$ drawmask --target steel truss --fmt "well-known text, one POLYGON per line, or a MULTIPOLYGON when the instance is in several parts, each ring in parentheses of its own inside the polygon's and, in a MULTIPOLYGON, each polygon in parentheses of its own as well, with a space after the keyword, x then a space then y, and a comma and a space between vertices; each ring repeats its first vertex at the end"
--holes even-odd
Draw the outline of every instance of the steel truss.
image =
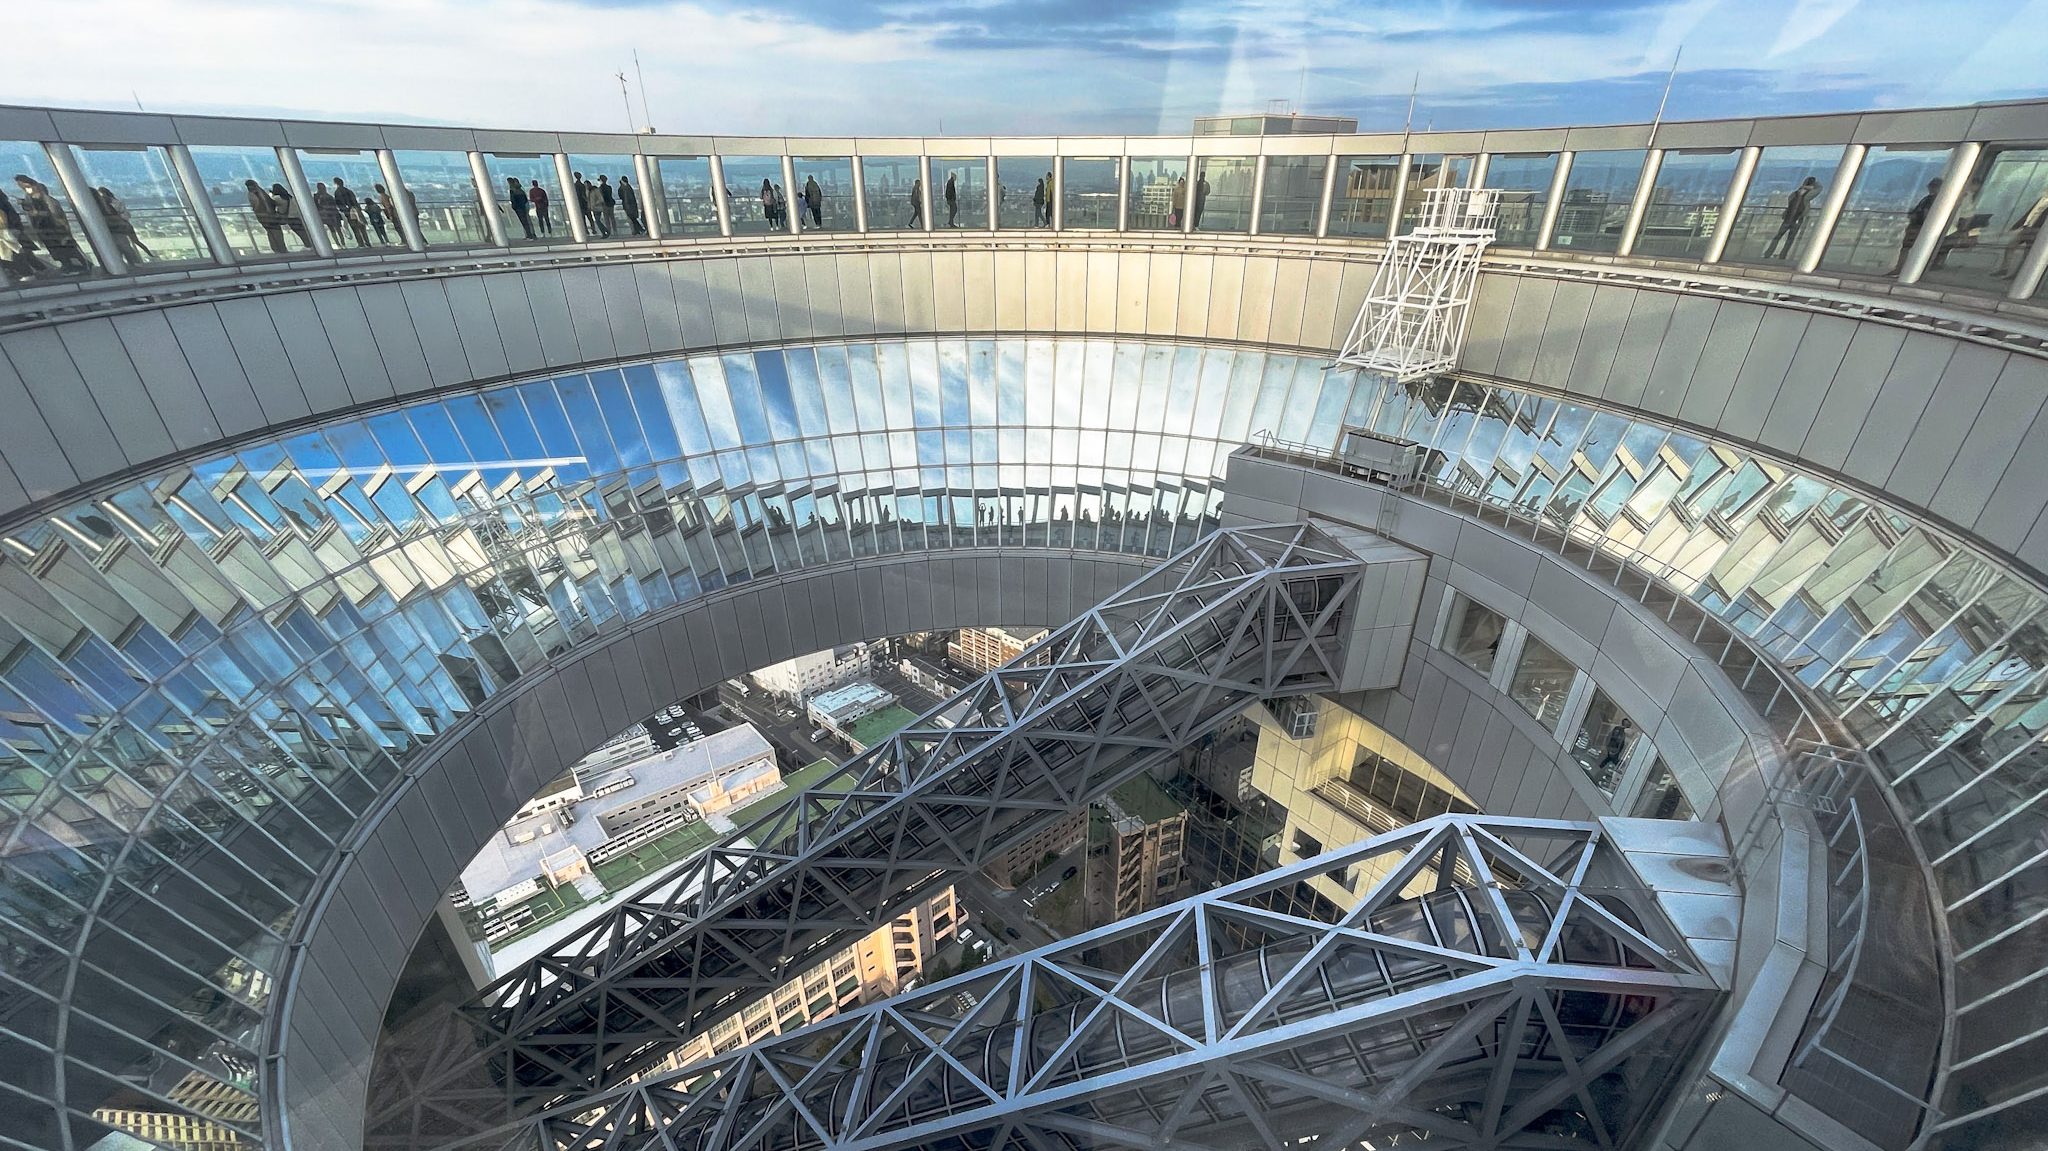
POLYGON ((1028 1151, 1077 1148, 1285 1148, 1312 1134, 1317 1148, 1382 1147, 1410 1133, 1436 1147, 1628 1147, 1650 1121, 1721 990, 1692 958, 1594 823, 1444 815, 646 1081, 580 1100, 460 1145, 509 1151, 879 1151, 923 1145, 1028 1151), (1341 868, 1378 875, 1353 906, 1326 922, 1273 909, 1302 880, 1341 868))
POLYGON ((1411 232, 1391 235, 1361 310, 1334 364, 1383 373, 1404 381, 1450 370, 1462 348, 1481 257, 1495 235, 1498 206, 1497 194, 1487 189, 1428 189, 1419 225, 1411 232))
POLYGON ((652 889, 662 896, 625 903, 554 951, 495 982, 466 1013, 476 1032, 413 1037, 379 1062, 368 1135, 371 1145, 416 1146, 484 1128, 561 1100, 613 1087, 655 1066, 692 1036, 1054 819, 1169 757, 1261 697, 1330 690, 1340 683, 1363 562, 1312 526, 1288 524, 1219 531, 1165 562, 893 737, 669 873, 652 889))

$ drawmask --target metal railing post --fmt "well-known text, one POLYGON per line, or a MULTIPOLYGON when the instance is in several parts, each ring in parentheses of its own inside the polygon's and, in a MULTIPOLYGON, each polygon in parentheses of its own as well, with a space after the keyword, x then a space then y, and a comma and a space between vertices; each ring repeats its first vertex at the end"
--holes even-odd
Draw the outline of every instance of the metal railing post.
MULTIPOLYGON (((426 247, 411 198, 407 193, 393 150, 386 148, 376 149, 377 162, 396 214, 396 224, 408 250, 421 253, 426 247)), ((295 188, 304 188, 305 178, 296 155, 290 148, 280 148, 280 157, 288 174, 297 172, 295 188)))
POLYGON ((204 179, 199 172, 187 145, 175 144, 166 148, 175 175, 215 263, 225 267, 233 267, 238 260, 208 194, 204 179))

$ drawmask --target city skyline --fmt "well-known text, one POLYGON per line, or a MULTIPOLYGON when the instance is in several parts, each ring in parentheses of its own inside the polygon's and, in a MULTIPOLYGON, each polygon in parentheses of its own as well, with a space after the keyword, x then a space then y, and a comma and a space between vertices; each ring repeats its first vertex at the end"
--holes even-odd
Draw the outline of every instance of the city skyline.
POLYGON ((1401 130, 1415 88, 1414 128, 1493 128, 1651 119, 1675 56, 1684 48, 1665 116, 1686 119, 1934 105, 2020 98, 2043 91, 2032 63, 2048 1, 1878 5, 1867 0, 1621 0, 1481 0, 1416 6, 1377 1, 1332 9, 1296 0, 1195 0, 1156 6, 1013 0, 944 7, 917 0, 773 6, 754 0, 517 0, 493 6, 489 21, 450 0, 333 0, 281 9, 232 0, 80 0, 0 82, 0 102, 174 112, 619 131, 630 124, 685 134, 1183 133, 1195 115, 1256 111, 1282 99, 1300 111, 1358 116, 1362 131, 1401 130), (617 72, 633 83, 630 101, 622 100, 617 72), (636 48, 647 90, 634 77, 636 48))

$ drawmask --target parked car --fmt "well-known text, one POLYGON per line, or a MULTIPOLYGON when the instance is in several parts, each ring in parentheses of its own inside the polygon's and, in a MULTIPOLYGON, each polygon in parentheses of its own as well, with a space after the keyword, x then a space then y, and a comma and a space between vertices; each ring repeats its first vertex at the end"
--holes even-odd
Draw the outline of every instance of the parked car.
POLYGON ((1063 882, 1074 878, 1078 873, 1079 869, 1075 866, 1068 866, 1061 877, 1063 882))

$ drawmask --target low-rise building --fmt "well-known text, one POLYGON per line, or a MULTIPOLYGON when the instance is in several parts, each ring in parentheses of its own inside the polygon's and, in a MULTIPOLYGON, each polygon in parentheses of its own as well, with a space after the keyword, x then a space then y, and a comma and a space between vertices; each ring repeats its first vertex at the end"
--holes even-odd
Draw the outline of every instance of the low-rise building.
POLYGON ((763 690, 790 700, 800 702, 867 676, 873 667, 869 644, 859 643, 838 646, 796 657, 754 672, 751 677, 763 690))
POLYGON ((813 696, 806 705, 806 712, 813 721, 833 732, 844 735, 861 719, 896 704, 898 697, 879 686, 868 682, 856 682, 813 696))
POLYGON ((1006 889, 1015 887, 1032 874, 1047 855, 1063 852, 1086 834, 1088 827, 1088 810, 1082 808, 1044 826, 1029 837, 986 861, 982 869, 984 876, 992 882, 1006 889))
MULTIPOLYGON (((1008 663, 1022 655, 1026 648, 1048 634, 1045 628, 1025 634, 998 627, 971 627, 960 629, 953 641, 948 644, 948 656, 955 664, 975 672, 987 672, 1008 663)), ((1027 662, 1034 664, 1047 662, 1042 653, 1027 662)))

